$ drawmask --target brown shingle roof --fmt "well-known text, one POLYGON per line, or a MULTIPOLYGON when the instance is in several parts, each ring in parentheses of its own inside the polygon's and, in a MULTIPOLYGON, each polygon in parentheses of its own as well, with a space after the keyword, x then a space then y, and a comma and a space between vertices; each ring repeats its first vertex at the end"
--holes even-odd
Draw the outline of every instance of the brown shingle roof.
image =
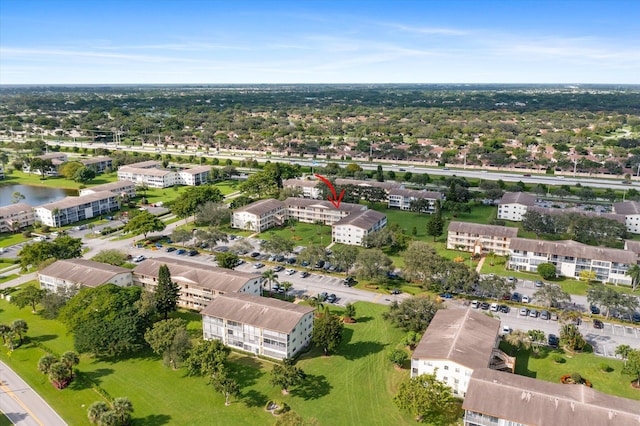
POLYGON ((25 203, 19 203, 15 204, 11 204, 6 206, 0 207, 0 218, 7 218, 11 216, 11 215, 15 215, 23 212, 27 212, 32 210, 31 206, 25 203))
POLYGON ((285 302, 276 299, 241 293, 229 293, 215 298, 201 313, 204 316, 221 318, 266 329, 289 334, 298 323, 303 316, 315 311, 312 307, 285 302))
POLYGON ((640 214, 640 202, 632 201, 627 201, 625 202, 613 203, 613 209, 615 213, 625 215, 635 215, 640 214))
POLYGON ((120 190, 128 187, 135 186, 134 183, 128 180, 122 180, 120 181, 116 181, 104 184, 91 187, 84 189, 89 189, 95 192, 108 191, 112 192, 116 192, 120 190))
POLYGON ((449 360, 472 369, 485 368, 489 366, 492 354, 499 331, 500 321, 471 309, 462 310, 458 309, 438 310, 414 352, 412 358, 421 359, 449 360))
POLYGON ((314 180, 313 180, 291 179, 287 179, 283 181, 283 187, 310 187, 312 188, 317 186, 319 182, 320 181, 314 180))
POLYGON ((284 202, 274 199, 263 199, 265 200, 260 200, 239 208, 233 212, 246 212, 254 214, 260 216, 270 211, 281 208, 284 208, 284 202))
POLYGON ((517 250, 572 257, 629 264, 637 263, 637 256, 634 252, 617 249, 591 246, 570 240, 554 241, 545 241, 522 238, 513 238, 510 243, 510 250, 517 250))
POLYGON ((453 221, 449 223, 448 232, 459 232, 473 234, 486 235, 496 237, 508 237, 513 238, 517 236, 518 228, 512 227, 479 224, 466 222, 453 221))
MULTIPOLYGON (((288 197, 284 202, 286 206, 309 207, 319 208, 330 209, 336 210, 336 207, 330 202, 326 200, 317 200, 300 198, 292 197, 288 197)), ((341 202, 338 210, 343 211, 352 212, 363 211, 367 209, 367 207, 362 205, 351 203, 341 202)))
POLYGON ((94 157, 90 158, 82 159, 80 161, 84 166, 103 162, 113 161, 110 157, 105 156, 102 156, 98 157, 94 157))
POLYGON ((339 178, 334 181, 337 186, 341 186, 352 185, 361 186, 378 187, 383 189, 388 190, 396 188, 400 188, 402 185, 395 182, 380 182, 376 181, 348 179, 339 178))
POLYGON ((139 168, 151 168, 158 167, 162 164, 158 161, 154 160, 150 160, 146 161, 133 163, 127 165, 128 167, 139 168))
POLYGON ((239 291, 249 281, 258 277, 256 275, 183 260, 164 257, 158 257, 142 261, 133 269, 134 275, 142 275, 154 277, 158 277, 159 267, 166 264, 169 268, 172 279, 180 283, 184 283, 188 282, 200 285, 202 287, 224 292, 232 292, 239 291))
POLYGON ((334 226, 345 225, 350 225, 366 230, 370 229, 374 225, 387 216, 382 213, 372 210, 365 210, 367 211, 353 213, 341 219, 334 224, 334 226))
POLYGON ((522 424, 541 426, 574 425, 623 426, 640 426, 640 402, 605 394, 583 385, 567 385, 542 381, 527 377, 484 368, 473 371, 463 404, 465 410, 476 412, 522 424))
POLYGON ((120 267, 84 259, 69 259, 65 260, 59 260, 41 270, 38 275, 49 276, 90 287, 96 287, 108 283, 117 275, 125 273, 131 273, 131 270, 120 267))
POLYGON ((528 193, 522 192, 506 192, 502 197, 499 204, 510 204, 515 203, 529 206, 533 206, 535 204, 536 198, 534 195, 528 193))
POLYGON ((639 255, 640 255, 640 241, 629 240, 625 240, 625 244, 624 249, 630 251, 631 251, 639 255))

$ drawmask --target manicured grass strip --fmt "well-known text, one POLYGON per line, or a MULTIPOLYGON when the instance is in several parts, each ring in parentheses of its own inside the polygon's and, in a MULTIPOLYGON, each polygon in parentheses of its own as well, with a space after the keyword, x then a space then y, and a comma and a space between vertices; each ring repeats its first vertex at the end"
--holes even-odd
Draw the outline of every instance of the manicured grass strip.
POLYGON ((297 223, 293 228, 289 227, 273 228, 260 234, 258 238, 269 240, 271 237, 272 233, 294 242, 295 246, 321 245, 326 246, 330 244, 332 239, 330 226, 319 225, 306 223, 297 223))

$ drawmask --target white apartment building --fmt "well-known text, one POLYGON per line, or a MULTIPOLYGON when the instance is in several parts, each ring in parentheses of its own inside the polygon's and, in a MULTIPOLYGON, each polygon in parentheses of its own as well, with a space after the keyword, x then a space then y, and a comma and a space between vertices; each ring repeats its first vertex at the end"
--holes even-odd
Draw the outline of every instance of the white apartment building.
POLYGON ((286 206, 282 201, 271 199, 264 199, 236 209, 231 215, 231 227, 259 232, 262 232, 272 227, 282 225, 287 217, 286 206))
POLYGON ((464 398, 472 375, 474 370, 491 367, 497 369, 503 369, 513 372, 515 365, 515 359, 507 356, 498 349, 499 339, 500 320, 486 315, 473 309, 461 310, 457 309, 438 310, 413 353, 411 361, 411 377, 416 377, 423 374, 436 374, 437 379, 448 385, 452 390, 455 396, 464 398))
POLYGON ((292 217, 300 222, 309 223, 315 223, 320 222, 325 225, 332 225, 344 218, 352 214, 366 211, 367 207, 363 205, 341 202, 338 209, 330 202, 326 200, 315 200, 290 197, 283 201, 286 208, 287 218, 292 217))
POLYGON ((34 224, 35 220, 33 209, 31 206, 25 203, 18 203, 16 204, 11 204, 0 208, 0 232, 16 232, 23 228, 34 224))
POLYGON ((122 180, 82 189, 80 191, 80 196, 82 196, 99 192, 108 191, 120 196, 124 198, 132 198, 136 196, 136 192, 135 185, 132 181, 122 180))
POLYGON ((209 176, 211 168, 210 166, 199 166, 188 169, 184 169, 177 172, 178 176, 178 180, 180 185, 194 186, 198 186, 207 183, 209 176))
POLYGON ((200 263, 166 257, 155 257, 141 262, 134 268, 133 273, 134 283, 154 293, 157 284, 160 266, 165 265, 169 268, 172 280, 180 286, 178 305, 188 309, 201 310, 207 306, 216 298, 221 295, 231 293, 243 293, 255 295, 260 295, 261 277, 258 275, 231 270, 200 263))
POLYGON ((534 195, 523 192, 506 192, 502 197, 498 205, 498 212, 497 217, 498 219, 514 221, 522 221, 522 216, 526 213, 528 208, 535 205, 536 199, 534 195))
POLYGON ((625 219, 625 224, 628 232, 636 234, 640 234, 640 202, 634 201, 626 201, 626 202, 613 203, 613 211, 617 214, 624 215, 625 219))
POLYGON ((310 343, 313 329, 313 318, 314 308, 249 294, 229 293, 220 296, 215 299, 201 312, 203 319, 203 337, 207 340, 216 339, 231 347, 257 355, 261 355, 275 359, 292 358, 310 343))
POLYGON ((428 200, 429 203, 427 209, 423 210, 423 212, 432 214, 435 210, 436 202, 438 200, 442 200, 442 194, 438 192, 424 191, 406 189, 394 188, 389 190, 388 199, 388 208, 398 208, 402 210, 409 210, 413 201, 420 200, 428 200))
POLYGON ((120 208, 118 196, 112 192, 107 191, 104 191, 77 197, 70 196, 58 201, 38 206, 34 208, 34 216, 36 221, 46 225, 54 227, 67 225, 76 222, 112 212, 120 208))
POLYGON ((476 254, 480 254, 493 252, 497 255, 502 256, 509 254, 509 245, 511 240, 517 236, 518 228, 501 226, 489 225, 452 221, 448 228, 447 249, 467 251, 476 254))
POLYGON ((519 375, 506 373, 489 369, 476 369, 471 377, 462 407, 465 411, 463 422, 465 426, 523 426, 527 425, 546 426, 571 425, 626 426, 637 426, 640 422, 640 405, 638 401, 605 394, 586 386, 554 383, 519 375))
POLYGON ((319 185, 319 181, 315 180, 289 179, 283 181, 283 188, 289 188, 298 189, 302 192, 302 196, 305 198, 317 199, 321 198, 321 191, 319 185))
POLYGON ((402 188, 402 184, 395 182, 390 182, 386 181, 384 182, 380 182, 373 180, 363 180, 351 179, 337 178, 335 181, 335 185, 340 187, 344 187, 348 185, 353 185, 363 187, 374 187, 383 189, 388 194, 390 190, 394 189, 398 189, 402 188))
POLYGON ((137 185, 146 185, 151 188, 165 188, 174 186, 179 184, 177 173, 172 171, 153 168, 140 168, 128 165, 119 167, 117 174, 118 176, 118 180, 125 180, 133 182, 137 185))
POLYGON ((59 260, 39 271, 38 276, 41 288, 53 292, 57 292, 60 288, 79 287, 95 287, 109 283, 124 287, 133 286, 132 273, 130 269, 120 267, 84 259, 68 259, 66 260, 59 260))
POLYGON ((385 214, 372 210, 366 210, 366 211, 354 213, 345 217, 332 225, 332 242, 341 243, 351 245, 362 245, 363 240, 366 235, 379 230, 385 227, 387 223, 387 218, 385 214))
POLYGON ((85 159, 81 159, 80 162, 86 167, 92 168, 97 174, 99 174, 111 171, 113 167, 112 160, 110 157, 104 156, 97 157, 89 158, 85 159))
MULTIPOLYGON (((64 163, 68 161, 68 157, 66 153, 58 152, 52 152, 33 157, 38 158, 45 160, 51 160, 54 167, 53 169, 46 172, 44 176, 58 176, 57 167, 64 163)), ((40 170, 35 169, 31 170, 28 160, 23 166, 23 172, 27 173, 36 174, 41 174, 40 170)))
POLYGON ((618 284, 631 284, 631 277, 625 275, 630 266, 638 262, 638 255, 632 251, 591 246, 570 240, 560 241, 545 241, 521 238, 512 238, 510 244, 508 268, 513 270, 533 272, 537 272, 538 265, 542 263, 554 263, 557 275, 574 278, 579 278, 582 271, 593 271, 596 275, 596 280, 618 284))

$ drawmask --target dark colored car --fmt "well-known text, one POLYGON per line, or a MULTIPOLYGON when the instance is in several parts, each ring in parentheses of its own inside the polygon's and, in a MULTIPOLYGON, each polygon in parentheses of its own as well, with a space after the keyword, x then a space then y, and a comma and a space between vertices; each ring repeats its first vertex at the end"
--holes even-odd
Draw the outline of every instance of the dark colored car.
POLYGON ((396 295, 397 295, 401 293, 399 289, 398 288, 394 288, 391 292, 391 294, 396 295))
POLYGON ((277 255, 279 256, 276 256, 275 260, 278 262, 283 262, 287 259, 282 255, 277 255))
POLYGON ((597 329, 603 329, 604 325, 602 321, 597 319, 594 319, 593 322, 593 327, 597 329))
POLYGON ((294 257, 290 257, 292 258, 288 258, 287 261, 288 264, 295 264, 296 262, 296 258, 294 257))
POLYGON ((482 310, 488 310, 490 306, 490 304, 486 302, 482 302, 480 306, 482 310))
POLYGON ((176 248, 174 247, 167 247, 165 251, 167 252, 171 252, 176 251, 176 248))
POLYGON ((307 261, 303 261, 301 264, 301 266, 305 267, 310 265, 309 264, 307 261))
POLYGON ((439 294, 439 298, 440 297, 444 299, 451 299, 454 297, 449 293, 443 293, 439 294))
POLYGON ((199 254, 200 253, 196 250, 191 250, 187 253, 189 257, 190 256, 195 256, 199 254))
POLYGON ((515 292, 514 292, 511 297, 511 301, 518 302, 520 302, 521 298, 519 293, 515 292))
POLYGON ((640 322, 640 312, 634 312, 631 318, 633 322, 640 322))
POLYGON ((337 296, 334 294, 329 294, 331 295, 327 296, 326 301, 330 303, 334 303, 337 299, 337 296))
POLYGON ((499 310, 500 312, 505 313, 509 313, 510 309, 509 306, 505 305, 500 305, 499 310))
POLYGON ((317 268, 321 268, 325 265, 325 261, 321 259, 317 261, 314 267, 317 268))
POLYGON ((318 299, 319 301, 323 302, 327 299, 328 295, 326 292, 323 292, 319 294, 318 299))
POLYGON ((559 339, 557 336, 553 334, 549 334, 548 337, 548 342, 549 346, 553 348, 557 348, 559 344, 559 339))
POLYGON ((544 310, 540 311, 540 319, 545 320, 549 320, 550 318, 550 314, 547 310, 544 310))
POLYGON ((303 278, 305 278, 309 276, 310 274, 306 271, 304 271, 299 275, 303 278))
POLYGON ((250 257, 255 258, 259 257, 260 255, 260 253, 258 252, 252 252, 250 255, 250 257))
POLYGON ((176 253, 176 254, 181 255, 187 254, 185 253, 188 252, 184 249, 178 249, 176 253))
POLYGON ((355 279, 351 276, 347 276, 343 281, 343 285, 347 286, 351 286, 355 281, 355 279))
POLYGON ((593 305, 591 305, 590 308, 591 313, 594 314, 600 314, 601 311, 600 310, 597 306, 593 305))

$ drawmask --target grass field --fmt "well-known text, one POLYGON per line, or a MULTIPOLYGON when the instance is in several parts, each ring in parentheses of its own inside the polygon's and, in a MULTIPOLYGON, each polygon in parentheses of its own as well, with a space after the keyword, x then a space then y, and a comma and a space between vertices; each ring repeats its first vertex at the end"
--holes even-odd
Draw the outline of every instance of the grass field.
POLYGON ((273 228, 260 234, 258 238, 266 239, 266 240, 270 239, 272 235, 278 235, 288 240, 292 240, 296 246, 301 245, 301 246, 318 245, 328 246, 332 242, 331 231, 331 227, 329 226, 304 223, 297 223, 293 228, 289 227, 273 228))
MULTIPOLYGON (((522 350, 516 353, 516 374, 530 377, 550 382, 559 383, 562 375, 578 372, 581 376, 592 383, 594 389, 609 394, 631 399, 640 400, 640 391, 631 387, 632 376, 620 374, 624 364, 621 360, 597 357, 588 351, 571 355, 565 353, 561 350, 553 350, 544 346, 536 358, 531 350, 522 350), (555 363, 552 358, 555 353, 563 357, 565 363, 555 363), (599 366, 603 363, 611 369, 607 372, 601 371, 599 366)), ((510 346, 502 341, 501 346, 508 354, 511 350, 510 346)))
MULTIPOLYGON (((399 382, 409 374, 407 370, 397 371, 386 359, 386 351, 398 344, 404 334, 381 319, 385 307, 366 303, 356 303, 358 323, 345 326, 344 339, 336 354, 325 358, 315 349, 303 356, 299 364, 309 376, 305 385, 285 396, 269 385, 270 362, 239 354, 233 354, 229 373, 241 384, 241 396, 228 407, 224 407, 224 399, 211 388, 203 377, 189 377, 184 369, 174 370, 163 366, 158 357, 148 352, 125 358, 93 358, 83 355, 77 369, 86 377, 97 383, 113 397, 126 396, 133 400, 135 425, 227 425, 231 424, 272 425, 275 419, 262 409, 269 399, 283 400, 305 418, 317 418, 320 425, 351 425, 355 424, 388 425, 414 424, 413 420, 395 407, 391 399, 399 382)), ((16 349, 10 358, 5 351, 0 351, 0 359, 8 363, 56 409, 69 424, 78 425, 88 424, 86 417, 86 408, 100 397, 84 380, 77 380, 67 389, 58 392, 36 368, 37 361, 46 351, 32 343, 26 343, 23 347, 16 349)), ((73 349, 72 338, 58 321, 43 319, 26 308, 21 310, 0 299, 0 322, 5 323, 16 318, 24 318, 29 326, 28 338, 58 354, 73 349)), ((199 335, 201 326, 199 315, 191 313, 180 313, 181 317, 189 320, 189 329, 192 335, 199 335)))
POLYGON ((0 426, 10 426, 14 424, 4 415, 4 414, 0 412, 0 426))
MULTIPOLYGON (((15 184, 21 184, 37 186, 51 187, 69 189, 78 189, 84 184, 62 177, 47 177, 46 179, 42 180, 40 175, 24 173, 24 172, 14 170, 9 174, 8 174, 4 180, 0 182, 0 185, 15 184)), ((117 172, 112 172, 99 175, 94 179, 84 186, 88 187, 107 183, 117 181, 117 172)))

